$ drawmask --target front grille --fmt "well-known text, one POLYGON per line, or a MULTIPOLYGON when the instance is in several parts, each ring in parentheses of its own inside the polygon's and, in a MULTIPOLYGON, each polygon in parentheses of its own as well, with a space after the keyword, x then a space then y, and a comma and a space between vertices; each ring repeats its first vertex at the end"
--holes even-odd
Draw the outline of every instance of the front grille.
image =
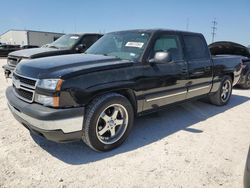
POLYGON ((17 97, 27 102, 32 103, 34 99, 34 96, 37 79, 27 77, 19 75, 15 73, 13 73, 13 78, 12 78, 14 90, 17 97))
POLYGON ((28 91, 20 88, 21 89, 17 89, 14 85, 14 88, 16 93, 19 97, 20 98, 24 99, 25 100, 32 101, 33 97, 33 92, 28 91))
POLYGON ((21 58, 20 58, 9 56, 7 60, 7 63, 11 66, 15 66, 20 62, 21 58))
POLYGON ((36 80, 29 79, 25 77, 22 77, 14 73, 13 76, 16 80, 20 80, 20 82, 34 87, 36 83, 36 80))

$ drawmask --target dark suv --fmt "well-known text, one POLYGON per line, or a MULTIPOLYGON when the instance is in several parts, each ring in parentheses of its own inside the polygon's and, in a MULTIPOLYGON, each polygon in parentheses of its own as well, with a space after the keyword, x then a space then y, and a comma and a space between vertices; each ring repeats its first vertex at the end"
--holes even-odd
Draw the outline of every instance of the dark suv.
POLYGON ((1 44, 0 47, 0 57, 5 57, 11 52, 18 50, 20 50, 20 46, 18 45, 13 45, 5 44, 1 44))

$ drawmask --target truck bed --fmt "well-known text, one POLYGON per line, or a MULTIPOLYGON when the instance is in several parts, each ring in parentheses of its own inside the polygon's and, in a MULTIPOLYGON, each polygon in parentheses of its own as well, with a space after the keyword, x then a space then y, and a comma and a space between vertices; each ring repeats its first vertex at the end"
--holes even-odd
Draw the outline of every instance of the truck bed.
POLYGON ((216 56, 212 56, 212 59, 215 67, 219 68, 218 69, 218 71, 220 67, 224 69, 224 71, 227 71, 234 70, 234 76, 233 85, 235 85, 239 82, 242 70, 243 61, 241 61, 245 58, 241 56, 231 55, 214 55, 216 56))

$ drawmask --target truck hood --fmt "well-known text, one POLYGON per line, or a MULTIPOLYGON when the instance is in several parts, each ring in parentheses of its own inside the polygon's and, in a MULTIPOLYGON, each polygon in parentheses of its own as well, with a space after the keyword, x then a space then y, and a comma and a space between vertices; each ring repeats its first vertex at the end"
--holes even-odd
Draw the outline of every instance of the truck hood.
POLYGON ((118 58, 111 56, 98 55, 82 54, 72 54, 70 55, 65 55, 52 57, 48 57, 29 60, 24 60, 18 64, 15 70, 17 74, 19 74, 28 77, 41 79, 50 78, 60 78, 64 79, 70 77, 74 77, 86 73, 108 69, 121 67, 130 65, 134 64, 130 61, 126 60, 122 60, 118 58))
POLYGON ((9 54, 9 56, 19 57, 24 58, 37 58, 41 57, 57 55, 64 54, 66 53, 63 53, 70 50, 64 50, 52 48, 32 48, 30 49, 26 49, 15 51, 9 54))

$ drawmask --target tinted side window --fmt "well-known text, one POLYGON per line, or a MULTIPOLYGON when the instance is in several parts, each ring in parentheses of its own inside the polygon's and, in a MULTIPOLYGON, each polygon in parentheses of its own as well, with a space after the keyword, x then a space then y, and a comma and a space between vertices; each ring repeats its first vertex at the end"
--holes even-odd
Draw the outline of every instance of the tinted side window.
POLYGON ((93 44, 99 39, 99 36, 97 35, 88 35, 90 36, 86 36, 83 38, 81 43, 87 46, 85 47, 88 48, 93 44))
POLYGON ((156 52, 160 52, 162 51, 169 52, 171 54, 172 58, 175 62, 177 60, 181 60, 183 59, 181 47, 180 43, 179 38, 178 36, 168 35, 163 35, 156 39, 153 50, 153 53, 151 53, 152 58, 156 52))
POLYGON ((208 59, 209 57, 208 48, 203 38, 202 38, 198 36, 184 36, 184 40, 186 53, 187 57, 189 60, 204 59, 208 59))

